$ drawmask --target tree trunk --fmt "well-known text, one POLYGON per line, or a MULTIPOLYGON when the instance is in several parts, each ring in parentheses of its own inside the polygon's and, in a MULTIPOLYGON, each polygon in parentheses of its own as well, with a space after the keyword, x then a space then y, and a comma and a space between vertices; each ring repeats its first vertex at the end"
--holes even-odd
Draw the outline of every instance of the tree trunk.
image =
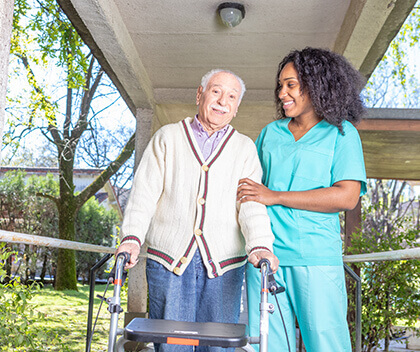
MULTIPOLYGON (((57 290, 77 290, 76 265, 75 250, 59 249, 58 251, 57 266, 55 288, 57 290)), ((70 209, 60 208, 58 216, 59 216, 59 235, 60 239, 64 240, 75 241, 75 218, 74 211, 71 211, 71 207, 68 208, 70 209)))
MULTIPOLYGON (((59 162, 60 176, 59 182, 60 188, 60 201, 58 205, 59 238, 63 240, 75 241, 75 220, 78 209, 76 205, 76 199, 74 195, 73 170, 74 156, 74 151, 66 147, 63 151, 59 162)), ((77 290, 76 261, 75 250, 59 249, 58 253, 56 278, 55 287, 56 290, 77 290)))

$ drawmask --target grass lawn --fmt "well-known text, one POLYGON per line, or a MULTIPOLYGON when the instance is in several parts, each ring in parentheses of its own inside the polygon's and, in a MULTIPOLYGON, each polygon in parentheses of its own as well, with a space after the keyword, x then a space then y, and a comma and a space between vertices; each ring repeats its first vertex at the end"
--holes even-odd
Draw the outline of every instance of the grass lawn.
MULTIPOLYGON (((47 324, 47 328, 51 329, 59 335, 70 351, 78 352, 85 351, 89 298, 89 286, 78 285, 79 291, 56 291, 52 288, 47 286, 40 291, 31 302, 37 305, 36 311, 43 313, 46 318, 47 324)), ((91 348, 91 352, 107 351, 109 326, 111 314, 107 310, 109 304, 103 303, 96 327, 91 348)), ((124 312, 126 312, 126 292, 121 292, 121 305, 124 311, 119 318, 119 327, 123 327, 124 312)), ((95 298, 97 294, 103 295, 106 285, 96 285, 95 290, 95 298)), ((97 314, 100 302, 96 297, 93 312, 93 325, 97 314)), ((107 292, 106 297, 109 298, 113 296, 113 285, 110 285, 107 292)), ((51 351, 58 351, 51 348, 51 351)))

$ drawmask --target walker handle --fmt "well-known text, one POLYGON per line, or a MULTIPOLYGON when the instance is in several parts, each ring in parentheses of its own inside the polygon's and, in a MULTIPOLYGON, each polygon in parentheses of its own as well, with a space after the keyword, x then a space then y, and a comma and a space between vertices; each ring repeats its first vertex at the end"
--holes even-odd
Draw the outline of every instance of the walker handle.
POLYGON ((264 258, 260 260, 258 264, 258 268, 261 268, 263 264, 266 264, 267 266, 267 270, 271 271, 270 266, 270 261, 268 259, 264 258))
POLYGON ((267 277, 267 287, 271 294, 274 295, 285 291, 285 287, 278 285, 274 277, 274 275, 271 269, 269 260, 265 258, 264 258, 259 261, 258 266, 260 269, 262 265, 265 264, 267 265, 266 273, 267 277))
POLYGON ((119 257, 123 256, 123 266, 125 266, 130 260, 130 254, 127 252, 120 252, 117 256, 116 261, 118 258, 119 257))
POLYGON ((115 260, 115 264, 112 268, 110 273, 109 276, 110 283, 113 283, 115 279, 121 279, 121 285, 124 283, 127 277, 127 272, 124 268, 126 264, 126 263, 130 261, 130 254, 127 252, 122 252, 117 255, 115 260), (115 275, 119 276, 121 277, 115 277, 117 276, 115 275), (118 268, 118 273, 117 271, 118 268))

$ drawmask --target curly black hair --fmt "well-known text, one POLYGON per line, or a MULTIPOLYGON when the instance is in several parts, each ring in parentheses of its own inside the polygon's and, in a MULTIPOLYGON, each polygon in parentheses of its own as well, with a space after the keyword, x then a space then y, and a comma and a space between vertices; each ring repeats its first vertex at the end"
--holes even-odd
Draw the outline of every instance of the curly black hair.
POLYGON ((277 114, 277 118, 281 119, 286 117, 279 95, 281 88, 279 82, 280 74, 286 64, 292 62, 298 74, 298 78, 302 92, 307 92, 311 100, 315 113, 331 124, 338 127, 342 134, 342 121, 347 120, 354 124, 358 123, 365 112, 365 108, 360 97, 360 92, 365 84, 363 76, 342 56, 329 50, 323 49, 306 47, 305 49, 292 51, 281 61, 278 67, 277 78, 277 83, 275 91, 275 98, 277 114))

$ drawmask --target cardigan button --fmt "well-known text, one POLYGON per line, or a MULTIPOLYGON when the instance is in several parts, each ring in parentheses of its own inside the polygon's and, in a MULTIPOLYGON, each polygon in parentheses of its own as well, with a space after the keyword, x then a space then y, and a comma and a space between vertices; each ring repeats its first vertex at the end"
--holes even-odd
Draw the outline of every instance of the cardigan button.
POLYGON ((202 165, 202 170, 206 172, 210 169, 209 168, 208 165, 202 165))
POLYGON ((186 258, 185 256, 181 258, 180 261, 182 264, 186 264, 187 262, 187 256, 186 258))
POLYGON ((181 271, 182 270, 178 267, 176 267, 175 269, 174 267, 174 271, 173 269, 174 274, 179 275, 181 271))
POLYGON ((202 230, 198 228, 199 229, 197 229, 194 231, 195 235, 200 236, 202 235, 202 230))
POLYGON ((204 205, 206 201, 204 198, 200 198, 198 201, 198 202, 200 205, 204 205))

